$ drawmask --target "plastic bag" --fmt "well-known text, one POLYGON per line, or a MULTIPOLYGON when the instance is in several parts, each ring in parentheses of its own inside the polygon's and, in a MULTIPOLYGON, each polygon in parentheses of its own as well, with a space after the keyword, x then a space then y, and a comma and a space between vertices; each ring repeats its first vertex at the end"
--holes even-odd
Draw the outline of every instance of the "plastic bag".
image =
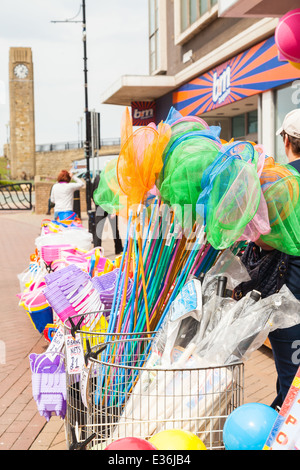
POLYGON ((35 240, 35 245, 40 252, 42 245, 62 245, 66 244, 74 246, 85 251, 91 250, 92 246, 93 235, 85 229, 67 228, 62 231, 58 233, 53 234, 51 233, 37 237, 35 240))
POLYGON ((171 305, 170 310, 162 326, 157 335, 152 348, 156 355, 160 356, 160 364, 164 366, 169 366, 178 360, 185 347, 192 341, 198 330, 202 313, 202 293, 200 281, 193 279, 186 283, 171 305))
POLYGON ((225 249, 220 255, 215 263, 212 267, 206 274, 204 278, 202 287, 203 297, 203 305, 212 297, 213 293, 217 293, 217 288, 218 276, 226 276, 227 280, 226 288, 230 290, 234 290, 236 286, 242 282, 249 281, 250 277, 245 267, 241 261, 240 257, 236 256, 230 249, 225 249))
POLYGON ((25 289, 27 287, 35 280, 40 270, 40 268, 39 263, 35 262, 31 262, 27 268, 21 273, 20 272, 17 276, 19 281, 20 288, 20 292, 23 292, 25 289))
POLYGON ((276 329, 288 328, 300 323, 300 303, 289 290, 285 284, 279 292, 268 297, 260 300, 245 308, 247 300, 249 301, 250 294, 236 303, 234 307, 222 319, 216 328, 205 341, 197 345, 196 353, 202 365, 223 365, 247 360, 252 352, 260 347, 264 342, 270 332, 276 329))

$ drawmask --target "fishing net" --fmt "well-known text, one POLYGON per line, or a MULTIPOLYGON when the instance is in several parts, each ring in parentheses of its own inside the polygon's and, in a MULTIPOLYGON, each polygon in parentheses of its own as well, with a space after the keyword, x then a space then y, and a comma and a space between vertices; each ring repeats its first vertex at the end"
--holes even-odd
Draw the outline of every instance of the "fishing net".
POLYGON ((154 186, 157 177, 162 168, 162 154, 171 136, 171 130, 169 125, 161 122, 156 129, 154 125, 139 128, 130 135, 121 150, 117 163, 117 177, 121 191, 128 197, 128 208, 143 202, 145 196, 154 186))
POLYGON ((165 149, 163 156, 163 161, 169 153, 170 149, 174 143, 179 137, 183 136, 189 132, 198 131, 208 130, 209 128, 208 124, 201 118, 197 116, 187 116, 183 117, 180 112, 175 109, 172 106, 165 122, 171 126, 172 134, 169 142, 165 149))
POLYGON ((132 135, 133 131, 132 121, 128 107, 126 107, 121 120, 121 149, 125 143, 129 138, 132 135))
POLYGON ((201 118, 198 116, 194 115, 190 115, 184 116, 178 111, 173 107, 171 107, 169 111, 168 115, 165 121, 165 123, 170 124, 168 125, 173 126, 179 122, 188 121, 202 123, 204 129, 209 127, 207 123, 201 118))
POLYGON ((260 182, 257 171, 257 165, 259 154, 254 148, 252 144, 247 142, 237 142, 223 146, 218 156, 210 166, 204 172, 201 183, 203 190, 197 201, 196 209, 206 228, 207 235, 207 239, 215 249, 224 249, 229 247, 243 235, 246 227, 254 217, 259 207, 261 196, 261 191, 260 182))
POLYGON ((197 204, 197 211, 202 217, 204 225, 206 225, 206 220, 207 208, 209 203, 209 199, 212 192, 215 179, 217 178, 219 174, 227 170, 227 169, 236 158, 251 163, 253 162, 254 152, 253 146, 247 142, 234 142, 222 146, 217 156, 211 165, 204 171, 201 183, 203 190, 199 197, 197 204))
POLYGON ((118 157, 108 162, 104 169, 101 173, 98 188, 93 192, 93 197, 95 204, 101 206, 104 210, 110 214, 115 213, 119 215, 125 215, 124 211, 126 211, 126 205, 125 196, 121 190, 118 181, 117 177, 116 168, 118 157))
MULTIPOLYGON (((258 208, 252 220, 249 221, 238 241, 252 241, 254 242, 258 240, 262 234, 268 234, 271 229, 269 221, 268 208, 264 196, 262 189, 260 191, 260 199, 258 208)), ((254 158, 252 160, 257 168, 257 173, 260 178, 264 165, 265 165, 266 157, 263 146, 252 143, 254 149, 258 154, 258 159, 256 154, 253 155, 254 158)))
POLYGON ((214 160, 218 154, 221 146, 216 142, 203 136, 194 136, 194 138, 189 138, 184 140, 176 146, 169 158, 164 171, 164 176, 159 186, 161 197, 164 202, 172 206, 179 205, 183 211, 187 205, 191 205, 191 207, 194 221, 196 217, 196 203, 199 195, 202 190, 201 185, 201 179, 203 174, 206 169, 214 160))
POLYGON ((275 161, 273 157, 267 157, 264 164, 260 177, 261 186, 264 193, 268 188, 276 182, 285 177, 287 177, 293 174, 297 176, 299 173, 293 166, 281 164, 275 161))
POLYGON ((228 157, 235 156, 240 158, 245 161, 250 162, 257 168, 258 161, 259 157, 262 152, 262 149, 252 143, 248 141, 233 141, 223 145, 223 157, 228 157))
MULTIPOLYGON (((127 215, 127 211, 125 194, 121 191, 118 180, 116 171, 118 158, 115 158, 108 162, 101 174, 98 187, 93 194, 93 199, 96 205, 101 206, 104 210, 110 214, 116 213, 116 214, 125 216, 127 215)), ((133 132, 132 121, 130 116, 129 109, 126 107, 121 120, 121 149, 133 132)))
POLYGON ((206 227, 208 240, 215 249, 223 249, 231 246, 243 233, 245 228, 255 215, 259 206, 260 196, 260 190, 259 179, 255 167, 240 159, 234 158, 224 171, 217 175, 215 179, 212 192, 210 196, 207 211, 208 214, 206 227))
POLYGON ((212 140, 218 142, 221 146, 221 142, 219 138, 220 128, 216 126, 208 127, 203 129, 203 124, 196 122, 182 121, 172 127, 171 125, 172 133, 170 140, 163 154, 163 165, 162 176, 164 176, 165 167, 172 153, 179 144, 185 140, 192 138, 202 137, 206 137, 212 140), (176 126, 180 126, 180 129, 175 129, 176 126))
POLYGON ((300 189, 300 175, 298 171, 290 165, 284 165, 274 162, 274 158, 270 157, 267 159, 260 178, 261 185, 267 205, 269 218, 271 229, 270 233, 261 236, 261 240, 272 247, 290 255, 300 256, 300 203, 299 199, 300 189))

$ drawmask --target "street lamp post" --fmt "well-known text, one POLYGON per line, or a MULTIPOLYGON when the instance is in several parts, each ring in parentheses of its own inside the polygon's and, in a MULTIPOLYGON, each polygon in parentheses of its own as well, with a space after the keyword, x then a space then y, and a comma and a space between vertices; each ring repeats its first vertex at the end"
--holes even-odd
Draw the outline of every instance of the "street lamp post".
POLYGON ((86 132, 84 150, 85 148, 86 170, 86 195, 87 211, 91 210, 91 190, 90 167, 91 139, 91 133, 90 116, 88 104, 88 81, 87 58, 87 49, 86 26, 86 13, 85 0, 82 0, 82 6, 83 22, 82 26, 83 28, 83 33, 84 71, 84 79, 85 101, 85 107, 84 111, 85 115, 85 120, 86 132))
MULTIPOLYGON (((82 0, 82 6, 81 4, 82 14, 83 41, 84 77, 85 106, 84 110, 86 133, 84 145, 84 149, 87 169, 86 176, 86 195, 87 211, 91 211, 91 188, 90 167, 91 145, 91 135, 90 114, 88 110, 88 81, 87 58, 87 50, 86 27, 86 11, 85 0, 82 0)), ((75 17, 69 20, 59 21, 52 21, 52 23, 77 23, 81 21, 75 20, 79 14, 80 10, 75 17)))

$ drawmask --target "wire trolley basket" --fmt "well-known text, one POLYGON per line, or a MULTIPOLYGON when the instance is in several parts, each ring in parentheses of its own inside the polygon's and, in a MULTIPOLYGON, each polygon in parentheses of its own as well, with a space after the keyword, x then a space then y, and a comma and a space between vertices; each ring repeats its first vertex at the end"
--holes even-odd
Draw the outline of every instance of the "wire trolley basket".
MULTIPOLYGON (((81 372, 74 374, 70 373, 67 354, 65 358, 66 382, 66 401, 67 403, 65 421, 65 429, 67 445, 69 449, 80 448, 86 448, 86 442, 91 438, 87 425, 87 409, 82 399, 81 387, 81 372)), ((70 335, 75 338, 75 335, 79 336, 82 349, 85 358, 91 354, 91 348, 96 347, 104 343, 107 333, 105 318, 111 312, 107 308, 99 312, 92 312, 81 315, 74 315, 66 319, 64 323, 64 335, 70 335)))
POLYGON ((109 334, 105 331, 92 332, 79 329, 77 332, 81 337, 86 357, 85 379, 83 384, 82 378, 67 376, 67 397, 66 434, 70 440, 74 439, 74 428, 77 428, 77 439, 82 442, 88 440, 87 447, 91 450, 103 450, 112 442, 123 437, 136 437, 147 439, 160 431, 168 429, 179 429, 189 431, 197 435, 209 450, 224 449, 223 438, 223 428, 226 418, 232 411, 243 403, 244 377, 244 363, 238 363, 226 366, 198 368, 191 355, 188 362, 189 367, 167 369, 156 365, 157 358, 151 347, 155 333, 109 334))

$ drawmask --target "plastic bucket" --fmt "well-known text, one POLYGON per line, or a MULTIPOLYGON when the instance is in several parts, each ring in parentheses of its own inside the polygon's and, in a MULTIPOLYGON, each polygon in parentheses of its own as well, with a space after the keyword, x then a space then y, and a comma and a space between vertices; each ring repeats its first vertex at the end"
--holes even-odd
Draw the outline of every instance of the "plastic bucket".
POLYGON ((44 329, 45 329, 46 325, 53 322, 53 312, 52 308, 49 306, 45 308, 40 310, 34 311, 30 311, 26 310, 31 319, 34 326, 39 332, 39 333, 43 333, 44 329))
POLYGON ((57 221, 66 224, 71 224, 73 220, 74 221, 76 217, 76 213, 73 211, 67 211, 63 212, 58 212, 58 217, 57 221))
POLYGON ((53 312, 52 308, 47 301, 43 293, 39 292, 37 294, 33 292, 25 298, 24 303, 24 307, 35 328, 36 328, 41 334, 48 323, 53 323, 53 312))

